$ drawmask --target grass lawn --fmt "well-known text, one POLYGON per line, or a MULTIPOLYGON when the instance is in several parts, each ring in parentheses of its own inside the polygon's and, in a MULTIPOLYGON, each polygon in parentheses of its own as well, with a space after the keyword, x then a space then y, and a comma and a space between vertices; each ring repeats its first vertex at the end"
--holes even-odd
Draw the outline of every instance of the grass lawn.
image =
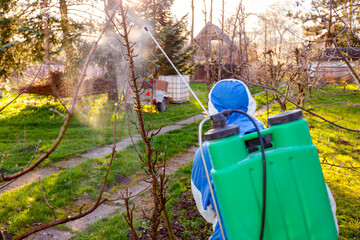
MULTIPOLYGON (((63 113, 65 112, 61 104, 51 99, 34 95, 22 95, 18 100, 0 113, 0 154, 5 154, 5 158, 3 166, 1 170, 7 173, 13 173, 18 171, 23 167, 27 165, 31 157, 34 153, 40 139, 41 143, 37 156, 50 147, 58 135, 60 128, 64 121, 58 114, 49 111, 49 107, 55 109, 63 113)), ((113 142, 113 116, 112 111, 106 111, 106 95, 100 95, 82 99, 82 107, 73 118, 64 138, 56 150, 49 158, 45 160, 41 166, 45 166, 62 159, 80 154, 87 151, 96 146, 104 146, 113 142)), ((144 113, 144 117, 146 121, 152 121, 151 129, 159 128, 161 125, 166 126, 193 116, 202 112, 202 109, 192 96, 189 101, 182 104, 170 104, 166 112, 162 113, 144 113)), ((128 130, 130 125, 131 133, 135 133, 133 126, 129 123, 126 113, 122 110, 120 110, 117 117, 117 141, 129 137, 128 130)), ((205 106, 207 102, 204 84, 190 84, 205 106)), ((0 107, 3 106, 12 99, 11 97, 0 98, 0 107)), ((134 113, 130 112, 132 119, 136 119, 134 113)))
MULTIPOLYGON (((4 164, 2 170, 12 173, 20 170, 20 168, 26 166, 34 152, 40 139, 41 141, 40 147, 38 155, 49 148, 55 140, 64 121, 60 116, 50 111, 49 108, 56 109, 64 113, 63 107, 58 103, 46 98, 42 98, 34 96, 30 96, 32 104, 27 104, 28 100, 28 96, 22 96, 13 104, 0 113, 0 152, 5 154, 4 164)), ((88 150, 95 146, 103 146, 112 142, 112 127, 111 114, 100 113, 94 114, 85 117, 80 114, 76 114, 71 123, 63 140, 56 150, 42 165, 43 166, 62 159, 79 154, 88 150), (98 123, 98 127, 93 125, 98 123), (100 119, 103 121, 101 124, 100 119)), ((124 113, 119 113, 117 133, 118 140, 128 136, 127 123, 124 113)), ((0 98, 0 106, 8 102, 11 98, 0 98)))
MULTIPOLYGON (((57 211, 58 218, 64 217, 77 209, 71 209, 71 204, 77 199, 86 195, 91 199, 95 200, 105 172, 109 158, 107 157, 100 159, 90 159, 75 167, 65 169, 59 173, 42 179, 43 186, 46 192, 47 199, 51 199, 50 203, 57 211)), ((9 232, 16 235, 26 230, 28 225, 35 222, 44 222, 52 220, 53 216, 52 211, 46 207, 43 198, 39 183, 36 182, 16 190, 0 194, 0 222, 3 226, 7 226, 9 232)), ((186 151, 188 147, 196 144, 197 140, 196 134, 197 126, 194 122, 182 128, 156 137, 154 144, 156 148, 162 148, 166 138, 167 156, 170 157, 178 153, 186 151)), ((134 146, 129 147, 117 153, 107 183, 107 191, 111 192, 111 188, 115 186, 115 179, 114 174, 118 174, 130 176, 136 173, 142 166, 134 150, 134 146)), ((144 152, 143 144, 138 143, 137 147, 144 152)))
MULTIPOLYGON (((37 144, 38 139, 42 139, 42 146, 41 151, 46 149, 56 137, 63 121, 61 117, 49 111, 49 107, 61 109, 60 105, 47 99, 34 97, 37 106, 23 106, 28 96, 23 96, 13 105, 1 113, 0 124, 1 139, 0 150, 6 156, 2 170, 13 172, 19 170, 21 166, 25 166, 31 157, 37 144), (18 134, 19 144, 16 138, 16 134, 18 134), (13 134, 15 139, 9 138, 13 134), (26 140, 23 144, 24 135, 26 140)), ((85 194, 93 200, 97 195, 100 184, 106 170, 106 164, 110 158, 106 157, 102 159, 90 159, 75 167, 65 169, 59 173, 48 177, 42 180, 48 199, 52 199, 50 204, 56 208, 60 218, 71 212, 70 207, 74 200, 85 194)), ((52 214, 44 205, 39 183, 33 183, 18 190, 4 193, 0 195, 0 222, 2 227, 6 227, 8 231, 16 235, 26 230, 28 224, 35 222, 45 222, 52 219, 52 214)), ((113 122, 111 114, 104 116, 99 110, 98 115, 107 122, 103 127, 94 126, 98 119, 87 121, 80 114, 75 116, 62 143, 51 158, 44 165, 49 164, 60 159, 75 155, 90 149, 95 146, 101 146, 112 143, 112 128, 113 122)), ((156 149, 162 148, 166 137, 167 152, 168 157, 187 150, 189 146, 196 144, 196 124, 190 124, 181 129, 156 137, 153 143, 156 149)), ((165 113, 145 113, 145 119, 152 119, 152 129, 165 125, 169 125, 202 112, 200 106, 191 98, 189 102, 182 104, 171 104, 165 113)), ((141 168, 141 164, 132 146, 117 153, 108 181, 108 190, 115 185, 114 173, 129 176, 134 174, 141 168)), ((117 131, 117 141, 128 136, 128 122, 124 112, 120 112, 117 131)), ((192 86, 195 92, 204 92, 205 87, 202 83, 192 86)), ((1 101, 1 106, 10 100, 4 97, 1 101)), ((143 144, 138 144, 139 149, 143 148, 143 144)), ((91 115, 96 117, 96 112, 91 115)))
MULTIPOLYGON (((337 204, 337 214, 340 230, 340 239, 360 239, 360 178, 359 169, 350 169, 335 167, 327 164, 354 166, 360 167, 360 133, 350 132, 336 128, 312 116, 305 114, 313 140, 319 151, 320 161, 325 161, 322 166, 325 179, 332 191, 337 204)), ((35 107, 25 107, 19 103, 13 108, 0 113, 0 152, 5 153, 6 157, 3 169, 12 172, 27 164, 39 139, 45 145, 49 145, 54 140, 63 121, 61 117, 47 110, 50 106, 61 109, 55 102, 42 102, 38 98, 39 104, 35 107), (26 143, 22 144, 24 137, 24 123, 26 128, 26 143), (20 144, 16 139, 17 132, 20 144)), ((51 205, 56 208, 59 218, 77 210, 72 209, 73 202, 86 194, 91 199, 95 198, 109 158, 105 157, 101 159, 88 159, 78 166, 65 169, 59 173, 43 179, 42 182, 51 205)), ((31 223, 45 222, 53 219, 52 211, 45 206, 39 184, 34 183, 17 190, 5 193, 0 195, 0 225, 16 236, 26 230, 31 223)), ((46 164, 50 164, 63 158, 83 152, 94 146, 99 146, 111 143, 112 132, 111 127, 111 116, 107 117, 108 127, 96 127, 96 121, 85 121, 81 114, 74 119, 68 132, 65 140, 46 164)), ((167 147, 168 157, 186 151, 187 147, 197 144, 197 124, 193 123, 177 130, 156 137, 153 144, 157 148, 162 148, 164 141, 167 147)), ((120 214, 115 216, 103 219, 75 237, 75 239, 127 239, 128 228, 120 214)), ((168 125, 202 112, 201 108, 192 98, 189 102, 182 104, 170 104, 166 113, 146 114, 145 119, 153 119, 153 129, 161 125, 168 125)), ((359 118, 360 106, 341 104, 315 108, 314 111, 346 127, 360 129, 359 118)), ((132 146, 117 153, 110 175, 107 182, 108 192, 117 185, 113 174, 130 176, 136 173, 142 166, 132 146)), ((172 208, 183 194, 189 191, 189 182, 192 164, 177 172, 170 187, 171 192, 175 197, 169 204, 171 215, 178 210, 172 208)), ((352 95, 338 96, 328 95, 321 92, 314 92, 309 107, 325 103, 342 102, 350 101, 360 103, 360 97, 352 95)), ((180 213, 182 225, 187 226, 184 237, 193 235, 191 228, 201 231, 199 226, 205 222, 201 219, 191 220, 187 217, 186 209, 180 213)), ((203 84, 192 85, 194 91, 200 92, 199 97, 206 107, 207 95, 203 84)), ((117 136, 120 139, 127 136, 127 128, 119 128, 117 136)), ((119 126, 127 125, 127 121, 125 117, 119 119, 119 126)), ((272 110, 279 111, 279 107, 276 103, 272 110)), ((340 93, 351 94, 353 90, 347 90, 340 93)), ((0 100, 0 107, 6 102, 4 98, 0 100)), ((327 91, 335 92, 334 88, 328 88, 327 91)), ((139 143, 140 150, 144 146, 139 143)))
MULTIPOLYGON (((320 161, 323 162, 322 167, 325 179, 331 189, 337 204, 337 218, 339 223, 340 233, 340 239, 360 239, 360 157, 360 133, 352 132, 340 129, 323 122, 317 118, 313 117, 307 116, 311 128, 310 132, 314 143, 318 148, 320 161), (351 169, 336 167, 327 164, 329 164, 352 167, 351 166, 357 167, 357 169, 351 169)), ((360 129, 360 106, 343 104, 314 108, 315 112, 343 126, 354 129, 360 129)), ((312 105, 318 105, 326 103, 347 102, 349 101, 360 104, 360 95, 340 96, 328 95, 318 92, 314 92, 312 105)), ((327 91, 335 93, 335 90, 328 88, 327 91)), ((346 94, 352 93, 352 90, 342 92, 346 94)), ((337 95, 340 92, 336 91, 337 95)))
MULTIPOLYGON (((334 167, 324 163, 322 166, 325 179, 331 189, 337 204, 337 217, 340 229, 340 235, 339 239, 360 239, 360 188, 360 177, 359 170, 334 167)), ((320 161, 323 162, 325 157, 328 163, 339 165, 355 166, 360 167, 360 149, 359 145, 360 137, 359 133, 357 133, 341 130, 321 121, 318 118, 305 114, 307 120, 310 127, 310 131, 314 144, 318 147, 320 161)), ((190 220, 187 216, 186 210, 179 210, 171 207, 182 198, 185 193, 190 191, 189 181, 191 172, 191 164, 180 170, 174 175, 170 190, 175 197, 169 203, 169 212, 172 214, 179 211, 184 213, 177 216, 184 226, 192 226, 193 231, 186 228, 181 239, 186 239, 190 236, 197 236, 198 231, 208 231, 211 236, 211 228, 199 228, 200 224, 204 224, 204 220, 198 219, 194 220, 190 220)), ((347 127, 360 129, 359 118, 359 106, 355 106, 343 104, 342 105, 328 106, 314 109, 315 112, 334 121, 341 119, 338 123, 347 127)), ((327 95, 321 92, 313 92, 312 103, 308 107, 326 103, 343 102, 350 101, 360 103, 360 96, 337 96, 327 95)), ((109 228, 112 220, 116 218, 111 218, 105 223, 96 223, 94 227, 78 235, 73 239, 93 239, 94 236, 105 236, 98 233, 103 233, 102 228, 109 228), (96 226, 99 230, 94 230, 96 226)), ((279 107, 276 103, 272 109, 273 113, 279 112, 279 107)), ((125 233, 129 230, 125 225, 121 233, 125 233)), ((352 93, 352 91, 345 91, 344 94, 352 93)), ((333 88, 325 90, 334 92, 333 88)), ((102 239, 112 239, 110 236, 102 239)))

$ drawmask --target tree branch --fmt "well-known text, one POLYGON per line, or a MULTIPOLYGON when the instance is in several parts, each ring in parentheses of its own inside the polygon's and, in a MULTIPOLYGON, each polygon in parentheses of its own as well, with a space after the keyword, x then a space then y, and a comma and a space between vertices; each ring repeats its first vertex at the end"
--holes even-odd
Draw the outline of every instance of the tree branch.
POLYGON ((47 200, 45 194, 41 180, 40 175, 39 177, 39 181, 41 188, 43 196, 47 206, 53 211, 54 217, 56 221, 57 217, 57 216, 55 211, 53 207, 51 206, 50 205, 47 200))
POLYGON ((3 165, 3 162, 5 157, 5 153, 4 155, 3 153, 1 162, 0 167, 0 171, 3 165))
POLYGON ((55 109, 51 108, 49 108, 49 111, 53 112, 59 115, 60 116, 64 119, 66 119, 66 116, 61 113, 55 109))
POLYGON ((40 72, 42 67, 44 63, 45 62, 42 62, 39 68, 39 69, 33 79, 27 87, 12 100, 0 109, 0 112, 4 110, 5 108, 11 104, 24 93, 28 92, 27 91, 32 85, 35 81, 40 72))
POLYGON ((31 163, 35 156, 40 146, 41 141, 40 139, 34 153, 31 158, 27 166, 25 167, 28 167, 31 163))
MULTIPOLYGON (((73 116, 74 112, 75 105, 79 90, 84 80, 87 67, 94 52, 107 27, 109 26, 111 20, 115 15, 116 11, 114 11, 110 19, 109 18, 98 38, 94 43, 87 57, 78 82, 74 95, 72 99, 71 106, 66 116, 65 121, 61 128, 58 136, 52 146, 30 166, 18 172, 7 176, 3 176, 0 178, 0 182, 9 181, 25 174, 31 171, 35 168, 44 160, 55 150, 62 140, 68 127, 73 116)), ((119 3, 113 8, 116 9, 119 7, 119 3)))
POLYGON ((335 102, 337 103, 332 103, 319 105, 309 108, 307 109, 309 110, 313 110, 311 109, 327 106, 331 106, 341 104, 346 104, 356 106, 360 106, 360 103, 343 102, 342 102, 335 102))

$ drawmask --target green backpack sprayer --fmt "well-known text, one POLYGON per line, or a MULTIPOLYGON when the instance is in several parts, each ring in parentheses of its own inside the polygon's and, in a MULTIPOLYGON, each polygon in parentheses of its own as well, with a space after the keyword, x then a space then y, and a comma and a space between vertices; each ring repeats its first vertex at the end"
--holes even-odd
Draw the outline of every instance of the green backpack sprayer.
MULTIPOLYGON (((232 111, 225 111, 211 117, 214 127, 205 134, 206 144, 208 148, 213 168, 211 172, 222 220, 229 239, 259 239, 271 239, 275 240, 290 239, 304 239, 323 240, 337 239, 337 232, 316 148, 312 143, 307 123, 302 114, 302 110, 294 110, 272 116, 268 119, 270 127, 264 130, 240 136, 237 125, 227 125, 225 117, 232 111)), ((200 126, 204 123, 208 119, 204 119, 200 126)))
MULTIPOLYGON (((228 238, 238 240, 259 239, 276 240, 295 239, 328 240, 337 239, 337 232, 316 148, 312 143, 307 123, 300 110, 289 111, 273 116, 268 119, 270 127, 261 131, 257 127, 253 119, 246 113, 240 110, 227 110, 206 118, 199 124, 199 144, 209 186, 211 186, 202 148, 202 127, 205 122, 211 119, 214 127, 205 134, 205 145, 209 151, 212 168, 211 173, 216 193, 216 200, 214 190, 210 187, 211 195, 215 204, 215 210, 220 219, 219 223, 223 239, 225 238, 222 222, 224 225, 228 238), (258 132, 253 132, 243 136, 239 135, 239 128, 235 125, 228 125, 225 118, 233 112, 238 112, 244 114, 253 122, 258 132)), ((209 114, 161 47, 146 27, 145 29, 179 75, 206 113, 209 114)))

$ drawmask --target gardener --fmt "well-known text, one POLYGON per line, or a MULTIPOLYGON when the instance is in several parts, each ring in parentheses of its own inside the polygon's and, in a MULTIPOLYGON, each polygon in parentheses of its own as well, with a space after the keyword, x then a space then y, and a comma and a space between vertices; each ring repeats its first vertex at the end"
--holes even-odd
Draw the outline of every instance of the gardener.
MULTIPOLYGON (((209 102, 208 106, 210 115, 213 115, 227 109, 233 110, 238 109, 244 111, 253 117, 256 109, 256 103, 251 94, 247 86, 241 81, 233 79, 225 79, 215 84, 209 94, 209 102)), ((213 224, 214 235, 210 237, 211 240, 222 239, 220 228, 218 223, 218 219, 214 210, 214 204, 212 199, 201 156, 200 150, 198 149, 194 157, 191 179, 191 186, 193 195, 198 209, 200 213, 206 221, 213 224)), ((240 135, 255 131, 255 128, 253 124, 245 115, 238 113, 233 113, 227 117, 227 124, 234 124, 240 127, 240 135)), ((212 185, 213 184, 210 172, 212 168, 208 152, 205 146, 203 150, 212 185)), ((326 185, 328 192, 330 201, 335 221, 337 225, 337 222, 335 214, 336 208, 335 202, 328 187, 326 185)), ((257 119, 253 118, 260 130, 264 129, 264 125, 257 119)))

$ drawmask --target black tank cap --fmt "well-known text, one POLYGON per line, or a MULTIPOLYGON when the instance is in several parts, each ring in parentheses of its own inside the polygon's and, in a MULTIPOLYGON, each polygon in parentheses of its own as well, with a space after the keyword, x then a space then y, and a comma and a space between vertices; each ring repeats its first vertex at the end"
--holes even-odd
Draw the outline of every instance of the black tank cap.
MULTIPOLYGON (((227 125, 226 118, 223 112, 211 116, 212 123, 214 127, 215 128, 211 129, 205 133, 205 139, 206 141, 210 141, 225 138, 234 135, 239 134, 240 131, 238 126, 236 125, 227 125)), ((224 113, 228 115, 226 112, 224 113)))
POLYGON ((268 122, 270 126, 286 123, 300 119, 304 118, 303 117, 303 113, 301 109, 296 109, 294 110, 286 111, 272 116, 268 118, 268 122))

